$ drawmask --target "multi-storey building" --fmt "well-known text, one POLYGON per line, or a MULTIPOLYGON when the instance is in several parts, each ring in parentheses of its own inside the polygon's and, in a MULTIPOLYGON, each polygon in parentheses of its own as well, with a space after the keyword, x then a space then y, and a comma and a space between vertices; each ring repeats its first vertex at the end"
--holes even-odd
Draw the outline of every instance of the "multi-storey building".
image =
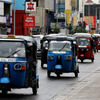
POLYGON ((7 31, 10 32, 10 29, 12 21, 12 0, 0 0, 0 34, 7 34, 7 31))
POLYGON ((65 8, 65 0, 55 0, 55 18, 56 26, 60 26, 58 27, 63 28, 65 27, 65 12, 64 14, 65 8))
MULTIPOLYGON (((54 0, 34 0, 32 1, 36 1, 37 5, 36 12, 31 13, 30 16, 35 16, 35 27, 31 29, 32 34, 43 34, 50 33, 50 25, 54 18, 54 0)), ((33 0, 29 0, 27 1, 31 1, 33 0)))
POLYGON ((97 25, 99 25, 100 27, 99 23, 100 15, 99 11, 100 13, 100 8, 99 7, 100 5, 98 1, 96 0, 81 0, 83 1, 79 1, 79 5, 80 3, 79 8, 79 13, 78 11, 79 16, 78 20, 82 22, 85 21, 87 27, 86 28, 87 31, 90 32, 95 33, 96 31, 97 25))

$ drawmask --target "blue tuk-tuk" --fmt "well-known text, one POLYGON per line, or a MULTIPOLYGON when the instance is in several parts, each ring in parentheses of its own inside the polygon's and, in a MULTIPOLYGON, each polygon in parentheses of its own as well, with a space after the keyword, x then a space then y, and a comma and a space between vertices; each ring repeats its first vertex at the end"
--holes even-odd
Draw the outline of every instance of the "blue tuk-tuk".
POLYGON ((47 76, 50 77, 51 72, 56 72, 54 73, 58 76, 56 77, 60 77, 60 74, 64 73, 68 73, 71 72, 75 73, 75 77, 78 77, 79 69, 79 67, 77 59, 77 52, 76 39, 71 37, 66 37, 62 38, 58 37, 60 38, 56 38, 56 40, 51 40, 49 43, 49 47, 47 57, 47 76))
POLYGON ((11 91, 11 89, 16 88, 16 89, 21 88, 26 88, 31 87, 32 89, 33 94, 36 94, 37 92, 37 88, 39 87, 38 80, 39 82, 39 77, 37 73, 37 54, 36 56, 37 50, 37 46, 36 42, 32 37, 22 36, 8 36, 8 38, 0 38, 0 91, 1 89, 3 94, 7 94, 8 91, 11 91))

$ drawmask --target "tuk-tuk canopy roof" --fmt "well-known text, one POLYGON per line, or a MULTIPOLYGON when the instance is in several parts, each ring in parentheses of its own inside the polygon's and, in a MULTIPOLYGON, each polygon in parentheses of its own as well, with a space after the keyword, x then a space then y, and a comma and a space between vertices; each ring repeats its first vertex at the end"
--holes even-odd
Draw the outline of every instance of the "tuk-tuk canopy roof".
POLYGON ((57 35, 55 36, 51 36, 47 35, 43 37, 42 41, 46 41, 47 39, 47 41, 54 40, 62 40, 65 41, 63 40, 75 41, 76 40, 75 37, 67 37, 66 35, 64 36, 57 35))
POLYGON ((37 44, 34 38, 30 36, 26 36, 16 35, 0 35, 0 40, 5 41, 26 41, 27 42, 29 47, 33 46, 33 43, 36 47, 37 45, 37 44), (11 38, 7 38, 10 36, 11 38), (12 38, 12 37, 13 37, 14 38, 12 38))
POLYGON ((8 38, 6 37, 11 36, 9 35, 0 35, 0 39, 1 39, 14 40, 12 41, 16 40, 14 41, 20 40, 24 40, 28 42, 31 42, 36 44, 36 42, 34 38, 30 36, 28 36, 16 35, 10 35, 13 36, 16 38, 8 38))
POLYGON ((88 33, 76 33, 72 36, 77 37, 90 37, 91 39, 92 35, 88 33))
POLYGON ((93 37, 100 37, 100 34, 93 34, 93 37))

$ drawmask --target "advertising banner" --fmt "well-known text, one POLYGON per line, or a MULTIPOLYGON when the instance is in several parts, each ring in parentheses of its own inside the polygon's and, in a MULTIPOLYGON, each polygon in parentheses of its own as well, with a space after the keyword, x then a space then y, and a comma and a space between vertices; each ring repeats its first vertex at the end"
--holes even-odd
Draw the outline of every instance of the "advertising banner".
POLYGON ((96 28, 96 16, 86 16, 85 15, 84 20, 86 23, 87 24, 92 28, 96 28))
POLYGON ((35 16, 24 16, 24 27, 35 27, 35 16))

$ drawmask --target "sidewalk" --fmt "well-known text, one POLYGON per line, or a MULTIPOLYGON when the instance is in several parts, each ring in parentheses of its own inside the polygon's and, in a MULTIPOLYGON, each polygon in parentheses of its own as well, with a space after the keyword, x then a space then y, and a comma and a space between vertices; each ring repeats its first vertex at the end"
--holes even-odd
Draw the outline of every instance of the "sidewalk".
POLYGON ((73 84, 72 86, 66 88, 61 91, 56 95, 52 98, 49 100, 100 100, 100 68, 97 68, 97 69, 87 75, 87 76, 73 84))

